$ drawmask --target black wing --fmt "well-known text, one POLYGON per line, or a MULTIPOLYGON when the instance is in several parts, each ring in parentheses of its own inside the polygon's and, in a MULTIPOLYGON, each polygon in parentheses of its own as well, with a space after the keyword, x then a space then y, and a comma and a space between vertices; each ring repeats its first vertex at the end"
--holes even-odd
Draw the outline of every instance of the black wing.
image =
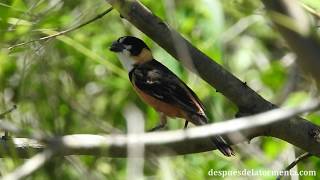
POLYGON ((203 106, 198 98, 192 90, 186 85, 174 74, 167 68, 156 60, 153 60, 140 65, 139 65, 132 70, 129 75, 132 83, 138 88, 142 90, 153 97, 168 103, 177 105, 184 110, 188 112, 204 114, 204 110, 203 106))

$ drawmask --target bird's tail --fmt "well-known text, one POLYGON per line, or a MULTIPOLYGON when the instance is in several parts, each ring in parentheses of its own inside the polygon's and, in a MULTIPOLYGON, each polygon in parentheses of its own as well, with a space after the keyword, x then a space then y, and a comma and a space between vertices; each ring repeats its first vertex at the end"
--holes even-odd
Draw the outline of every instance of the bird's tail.
MULTIPOLYGON (((213 136, 215 137, 210 138, 213 143, 222 154, 228 157, 229 157, 236 154, 234 152, 233 150, 230 145, 229 146, 223 138, 224 137, 218 136, 213 136)), ((194 114, 190 116, 188 116, 192 118, 188 120, 192 122, 192 123, 198 126, 199 125, 203 125, 207 124, 207 117, 203 115, 194 114)))
POLYGON ((234 152, 230 145, 227 144, 224 139, 220 136, 216 136, 210 139, 212 140, 212 141, 220 152, 226 156, 229 157, 236 154, 234 152))

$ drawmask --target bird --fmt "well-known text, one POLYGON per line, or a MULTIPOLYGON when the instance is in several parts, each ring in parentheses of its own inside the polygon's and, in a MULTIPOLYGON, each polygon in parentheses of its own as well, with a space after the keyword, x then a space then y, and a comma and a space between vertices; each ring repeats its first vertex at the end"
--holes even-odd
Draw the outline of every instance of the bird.
MULTIPOLYGON (((143 101, 151 106, 162 115, 160 119, 160 124, 152 130, 156 130, 165 126, 166 122, 166 117, 174 117, 186 119, 185 128, 189 122, 197 126, 208 124, 208 119, 206 115, 204 106, 197 96, 186 84, 169 69, 154 58, 150 49, 141 39, 133 36, 124 36, 119 38, 111 44, 110 51, 116 53, 123 67, 128 71, 128 75, 134 90, 143 101)), ((224 138, 220 136, 215 136, 210 139, 213 143, 222 154, 229 157, 235 154, 230 145, 228 145, 224 138)))

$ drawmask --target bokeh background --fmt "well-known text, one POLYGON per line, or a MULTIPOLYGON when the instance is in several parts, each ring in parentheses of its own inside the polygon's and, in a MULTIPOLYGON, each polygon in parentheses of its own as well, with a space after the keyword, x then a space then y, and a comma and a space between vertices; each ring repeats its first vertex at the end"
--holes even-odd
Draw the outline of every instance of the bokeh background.
MULTIPOLYGON (((36 130, 52 136, 83 133, 96 134, 125 133, 127 131, 124 109, 128 106, 136 106, 143 112, 146 130, 158 124, 159 116, 153 109, 141 102, 133 90, 127 76, 116 56, 108 50, 111 42, 124 35, 134 35, 144 40, 154 52, 154 57, 172 70, 192 88, 204 103, 208 116, 212 123, 233 118, 237 110, 235 105, 194 74, 187 70, 156 44, 125 20, 120 18, 118 12, 114 10, 101 19, 70 33, 45 41, 37 42, 15 48, 9 51, 8 47, 18 43, 38 38, 73 27, 93 17, 110 7, 105 1, 57 0, 0 0, 0 112, 4 111, 16 103, 18 109, 6 116, 15 125, 32 131, 36 130)), ((264 8, 260 1, 238 0, 200 0, 196 1, 188 0, 140 0, 146 7, 173 27, 198 48, 240 79, 266 99, 278 105, 289 106, 296 106, 306 101, 317 93, 313 82, 306 77, 295 63, 295 57, 266 16, 264 8)), ((234 146, 238 156, 231 158, 226 158, 216 151, 181 156, 145 158, 144 173, 147 179, 209 179, 208 170, 240 170, 244 169, 281 170, 302 151, 276 138, 260 137, 254 139, 249 143, 244 143, 234 146)), ((109 158, 96 156, 71 156, 63 158, 55 158, 27 179, 126 179, 126 159, 109 158)), ((25 160, 14 157, 0 158, 0 175, 7 174, 23 163, 25 160)), ((318 170, 318 177, 300 177, 300 179, 320 179, 320 162, 318 158, 312 157, 298 165, 298 170, 318 170)), ((320 14, 320 1, 300 0, 301 4, 320 14)), ((167 129, 182 129, 184 121, 170 118, 167 129)), ((320 124, 320 114, 316 112, 303 116, 316 124, 320 124)), ((235 177, 239 179, 275 179, 275 177, 235 177)), ((319 18, 309 15, 315 27, 319 29, 319 18)), ((213 179, 222 179, 220 176, 213 179)))

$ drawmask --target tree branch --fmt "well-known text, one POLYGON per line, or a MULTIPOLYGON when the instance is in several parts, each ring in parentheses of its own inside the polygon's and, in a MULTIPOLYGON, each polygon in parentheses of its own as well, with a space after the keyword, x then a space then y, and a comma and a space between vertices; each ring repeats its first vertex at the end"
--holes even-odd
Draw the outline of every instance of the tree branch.
MULTIPOLYGON (((145 7, 135 0, 107 0, 122 16, 157 43, 176 59, 183 62, 185 59, 180 59, 175 44, 183 44, 186 48, 190 56, 191 62, 182 63, 190 69, 199 74, 199 76, 237 105, 241 114, 253 114, 266 111, 276 107, 273 104, 267 101, 241 81, 226 70, 221 66, 200 51, 189 42, 182 37, 179 33, 172 29, 167 25, 158 17, 145 7)), ((279 138, 305 150, 313 154, 319 154, 320 149, 319 142, 320 127, 304 119, 298 117, 285 121, 278 122, 264 128, 260 128, 259 131, 255 130, 255 133, 251 132, 242 132, 247 136, 252 135, 254 138, 257 134, 262 135, 271 136, 279 138)))
POLYGON ((16 44, 12 46, 8 47, 8 50, 11 50, 15 48, 29 44, 34 42, 48 40, 52 38, 54 38, 76 30, 80 28, 97 20, 98 19, 102 18, 102 17, 110 12, 113 8, 111 8, 113 7, 109 8, 103 12, 99 14, 93 18, 79 25, 69 29, 65 30, 59 32, 48 36, 42 37, 38 39, 35 39, 28 41, 16 44))
MULTIPOLYGON (((11 141, 0 140, 0 151, 6 153, 12 152, 10 148, 16 148, 17 155, 25 158, 40 151, 45 147, 53 149, 59 155, 93 155, 115 157, 127 157, 127 150, 128 144, 133 145, 145 144, 145 155, 150 156, 154 155, 158 156, 163 155, 178 155, 202 152, 208 151, 216 149, 208 138, 217 135, 224 135, 229 137, 229 144, 236 144, 261 135, 260 133, 265 131, 271 125, 275 122, 287 122, 286 119, 294 117, 298 114, 304 112, 308 112, 316 109, 320 107, 319 102, 314 101, 301 107, 286 109, 276 109, 255 115, 235 119, 203 126, 182 130, 159 132, 154 132, 142 134, 118 135, 91 135, 87 134, 75 135, 68 135, 47 140, 47 146, 30 139, 20 138, 16 138, 11 141), (243 136, 239 137, 240 132, 243 136)), ((317 147, 312 146, 308 150, 316 156, 320 157, 319 145, 320 147, 320 140, 317 147)))

